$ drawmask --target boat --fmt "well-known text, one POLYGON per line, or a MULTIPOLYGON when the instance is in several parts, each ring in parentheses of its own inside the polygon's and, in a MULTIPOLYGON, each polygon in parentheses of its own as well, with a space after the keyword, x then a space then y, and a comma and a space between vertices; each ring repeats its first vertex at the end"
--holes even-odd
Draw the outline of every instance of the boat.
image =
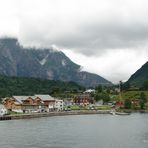
POLYGON ((116 115, 130 115, 130 113, 124 112, 115 112, 116 115))
POLYGON ((115 110, 111 110, 110 113, 112 115, 130 115, 130 113, 124 112, 116 112, 115 110))
POLYGON ((116 115, 116 114, 115 110, 111 110, 109 113, 112 115, 116 115))

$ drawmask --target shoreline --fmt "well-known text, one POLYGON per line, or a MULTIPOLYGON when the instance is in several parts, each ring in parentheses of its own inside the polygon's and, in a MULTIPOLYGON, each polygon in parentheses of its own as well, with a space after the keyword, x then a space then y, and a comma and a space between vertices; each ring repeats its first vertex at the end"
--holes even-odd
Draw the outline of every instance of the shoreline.
MULTIPOLYGON (((14 120, 25 119, 38 118, 45 117, 60 116, 78 115, 84 115, 99 114, 110 114, 110 111, 112 110, 88 110, 90 111, 82 110, 84 111, 80 110, 82 111, 73 111, 57 112, 41 113, 36 113, 24 114, 8 115, 2 116, 0 117, 0 121, 7 120, 14 120)), ((131 113, 148 113, 148 110, 130 110, 131 113)), ((129 112, 129 110, 122 110, 125 112, 129 112)))
POLYGON ((36 113, 24 114, 8 115, 2 116, 1 115, 0 120, 10 120, 25 119, 38 118, 45 117, 60 116, 76 115, 82 115, 97 114, 109 114, 110 112, 110 110, 101 110, 97 111, 73 111, 61 112, 57 112, 41 113, 36 113))

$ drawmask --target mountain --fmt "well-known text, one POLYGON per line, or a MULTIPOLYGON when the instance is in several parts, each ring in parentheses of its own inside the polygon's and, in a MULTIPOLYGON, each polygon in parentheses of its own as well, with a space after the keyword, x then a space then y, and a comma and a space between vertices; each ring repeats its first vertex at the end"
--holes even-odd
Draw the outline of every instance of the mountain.
POLYGON ((76 64, 69 59, 63 52, 59 51, 56 50, 52 48, 48 49, 41 48, 35 49, 37 48, 26 48, 20 45, 17 39, 13 38, 1 38, 0 41, 0 74, 8 76, 30 77, 36 78, 40 78, 52 80, 71 81, 77 82, 79 84, 88 87, 93 87, 99 85, 99 84, 104 85, 112 85, 110 84, 112 83, 98 75, 90 73, 83 71, 81 71, 81 66, 76 64))
POLYGON ((132 75, 127 82, 132 85, 137 86, 142 86, 145 81, 148 81, 148 62, 146 62, 143 66, 132 75))
POLYGON ((19 77, 1 76, 0 74, 0 97, 6 97, 14 95, 28 95, 41 94, 45 94, 58 95, 59 98, 60 94, 63 95, 63 92, 67 91, 72 92, 81 91, 79 90, 84 91, 85 88, 81 86, 74 82, 67 82, 51 80, 46 80, 35 78, 29 78, 19 77))

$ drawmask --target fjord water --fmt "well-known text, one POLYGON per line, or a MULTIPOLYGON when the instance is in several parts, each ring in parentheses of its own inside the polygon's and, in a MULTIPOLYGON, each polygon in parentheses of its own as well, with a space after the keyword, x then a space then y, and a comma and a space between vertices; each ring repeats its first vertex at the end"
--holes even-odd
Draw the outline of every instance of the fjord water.
POLYGON ((140 114, 136 113, 128 116, 124 116, 100 115, 101 114, 95 115, 88 115, 66 116, 52 117, 33 119, 22 120, 0 121, 0 148, 148 148, 148 114, 140 114))

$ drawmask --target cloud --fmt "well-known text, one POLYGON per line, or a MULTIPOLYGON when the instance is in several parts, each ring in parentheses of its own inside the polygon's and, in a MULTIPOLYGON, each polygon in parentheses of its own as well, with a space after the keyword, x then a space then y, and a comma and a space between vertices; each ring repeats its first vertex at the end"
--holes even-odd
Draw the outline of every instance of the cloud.
POLYGON ((12 36, 14 37, 18 35, 19 27, 19 21, 17 17, 17 4, 15 0, 14 1, 6 0, 0 0, 0 36, 12 36))
POLYGON ((147 6, 148 2, 145 0, 142 1, 138 0, 131 0, 130 2, 126 0, 122 1, 123 0, 81 0, 77 1, 71 0, 62 0, 62 2, 56 1, 45 1, 44 3, 39 0, 35 3, 33 0, 30 2, 21 1, 23 2, 19 5, 23 6, 23 10, 21 9, 19 13, 20 27, 19 34, 23 43, 26 44, 33 44, 45 46, 50 46, 51 44, 55 44, 59 47, 62 48, 75 50, 84 54, 89 55, 104 53, 105 50, 126 48, 130 49, 134 48, 139 50, 139 46, 147 46, 148 38, 148 11, 147 6), (32 7, 27 7, 32 4, 32 7))
POLYGON ((0 35, 14 36, 18 37, 20 42, 25 46, 50 47, 54 47, 61 49, 79 64, 83 65, 85 70, 88 70, 102 75, 113 81, 116 81, 120 79, 126 79, 141 65, 147 60, 146 56, 148 52, 148 0, 74 0, 12 0, 0 0, 0 35), (80 60, 77 60, 79 56, 80 60))
POLYGON ((98 74, 115 83, 117 83, 121 80, 128 80, 131 75, 137 70, 147 61, 148 53, 146 50, 142 49, 138 51, 125 49, 125 50, 120 49, 115 52, 109 51, 105 54, 100 57, 94 56, 89 56, 89 57, 83 54, 74 52, 75 51, 67 50, 63 50, 63 52, 75 62, 81 64, 83 68, 82 70, 92 72, 98 74))
POLYGON ((13 2, 10 0, 1 0, 1 11, 0 19, 2 20, 0 33, 13 34, 19 37, 21 42, 26 45, 46 46, 50 46, 53 44, 60 48, 71 49, 86 55, 91 55, 95 54, 102 55, 106 50, 126 48, 130 49, 134 48, 137 49, 142 46, 147 46, 148 38, 148 10, 147 8, 148 4, 147 0, 105 0, 60 0, 62 1, 54 0, 14 0, 13 2))

